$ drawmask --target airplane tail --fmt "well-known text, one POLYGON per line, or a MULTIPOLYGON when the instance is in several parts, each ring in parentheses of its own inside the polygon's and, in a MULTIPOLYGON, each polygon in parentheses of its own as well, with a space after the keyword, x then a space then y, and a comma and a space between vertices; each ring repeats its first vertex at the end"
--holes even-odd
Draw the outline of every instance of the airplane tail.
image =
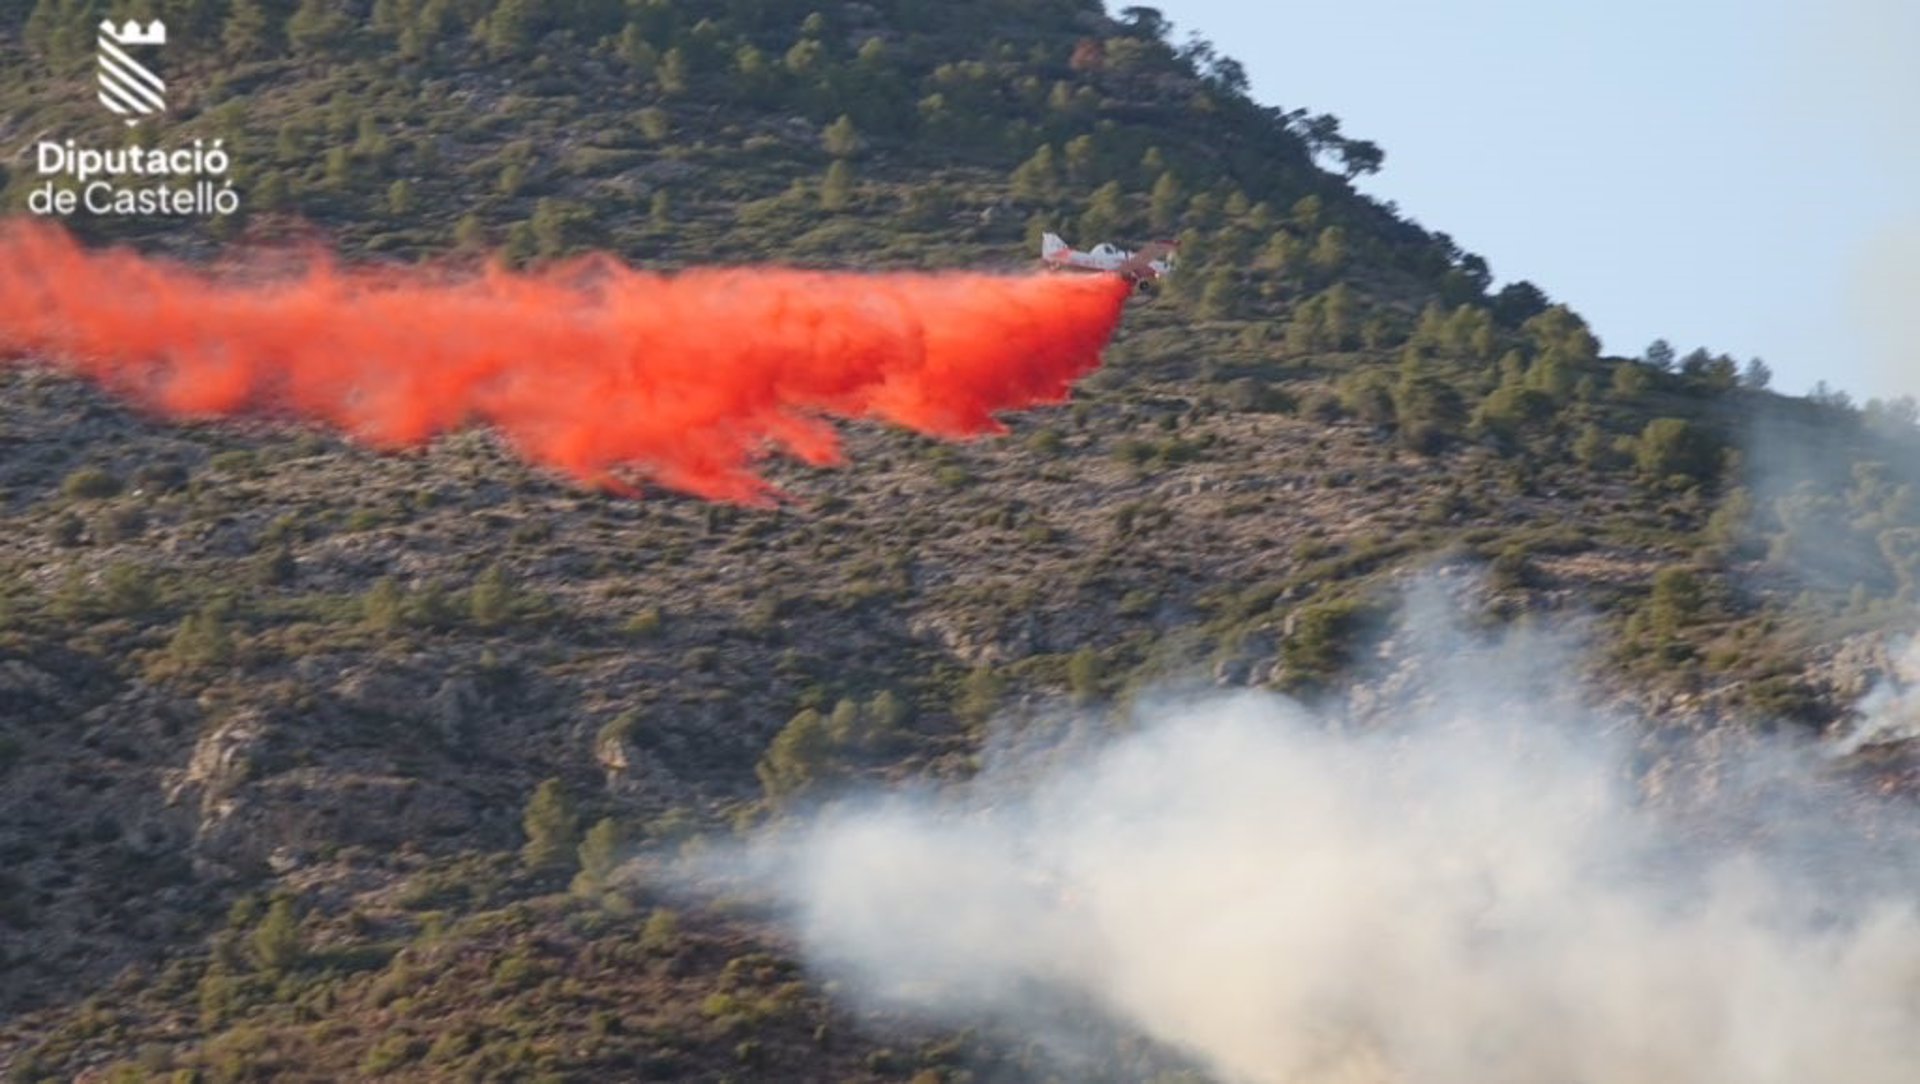
POLYGON ((1058 256, 1068 251, 1069 247, 1058 235, 1049 232, 1043 234, 1042 243, 1042 259, 1050 259, 1058 256))

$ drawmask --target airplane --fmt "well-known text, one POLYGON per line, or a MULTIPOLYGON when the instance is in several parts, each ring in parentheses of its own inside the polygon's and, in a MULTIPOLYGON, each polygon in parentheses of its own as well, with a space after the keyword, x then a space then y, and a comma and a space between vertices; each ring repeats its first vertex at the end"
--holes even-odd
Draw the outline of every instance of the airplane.
POLYGON ((1152 282, 1171 274, 1175 267, 1178 243, 1170 241, 1153 242, 1134 252, 1103 242, 1084 252, 1073 249, 1056 234, 1044 233, 1042 241, 1041 262, 1051 270, 1066 269, 1112 273, 1127 278, 1140 292, 1145 292, 1152 282))

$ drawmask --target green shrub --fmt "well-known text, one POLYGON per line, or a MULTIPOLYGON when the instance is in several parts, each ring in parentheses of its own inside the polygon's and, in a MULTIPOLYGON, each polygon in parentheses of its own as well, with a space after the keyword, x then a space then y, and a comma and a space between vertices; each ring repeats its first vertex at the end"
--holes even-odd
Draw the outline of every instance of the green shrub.
POLYGON ((541 783, 532 796, 523 814, 523 827, 526 837, 521 853, 523 865, 532 870, 566 870, 577 862, 579 817, 558 778, 549 778, 541 783))
POLYGON ((1291 689, 1311 688, 1325 683, 1351 661, 1356 639, 1371 615, 1371 608, 1360 600, 1346 599, 1304 605, 1291 615, 1291 631, 1282 645, 1282 684, 1291 689))
POLYGON ((619 863, 624 847, 624 836, 619 824, 611 818, 603 818, 588 831, 577 849, 578 872, 572 884, 572 889, 577 895, 592 896, 604 891, 612 874, 619 863))
POLYGON ((972 725, 982 724, 997 710, 1003 690, 1003 683, 1000 677, 989 664, 983 663, 972 670, 965 679, 954 705, 954 713, 962 721, 972 725))
POLYGON ((1806 724, 1818 723, 1822 710, 1819 696, 1802 682, 1787 676, 1775 675, 1752 683, 1746 690, 1746 699, 1753 713, 1765 719, 1806 724))
POLYGON ((297 573, 297 564, 291 548, 283 543, 271 546, 255 558, 251 567, 252 581, 263 586, 283 586, 293 583, 297 573))
POLYGON ((1393 424, 1395 420, 1395 402, 1392 386, 1383 374, 1371 371, 1352 374, 1340 382, 1340 403, 1346 412, 1371 425, 1384 426, 1393 424))
POLYGON ((468 594, 468 606, 472 620, 482 628, 496 628, 506 623, 513 614, 516 601, 515 593, 502 568, 492 565, 478 577, 468 594))
POLYGON ((120 480, 108 471, 97 467, 84 467, 67 474, 61 485, 61 491, 65 496, 75 499, 105 499, 117 495, 122 487, 120 480))
POLYGON ((234 642, 225 620, 226 606, 210 605, 184 619, 169 643, 168 656, 180 666, 191 668, 215 666, 228 662, 234 654, 234 642))
POLYGON ((1489 586, 1496 590, 1512 590, 1531 586, 1537 575, 1524 545, 1514 543, 1504 548, 1491 564, 1489 570, 1489 586))
POLYGON ((1069 689, 1075 703, 1086 704, 1095 699, 1100 693, 1100 658, 1091 646, 1084 645, 1068 659, 1066 671, 1069 689))
POLYGON ((144 531, 147 521, 145 511, 136 505, 120 505, 105 509, 94 519, 93 534, 98 542, 109 544, 130 541, 138 537, 144 531))
POLYGON ((442 1033, 427 1050, 425 1057, 428 1062, 437 1064, 458 1061, 474 1050, 477 1044, 476 1038, 472 1033, 462 1030, 453 1030, 442 1033))
POLYGON ((138 564, 123 562, 109 567, 102 575, 97 587, 90 585, 79 569, 72 570, 54 598, 55 611, 68 619, 111 617, 139 618, 150 615, 159 605, 160 589, 152 573, 138 564))
POLYGON ((659 606, 647 606, 635 613, 625 624, 625 632, 637 638, 651 639, 658 636, 664 631, 665 617, 659 606))
POLYGON ((375 583, 361 599, 362 620, 375 631, 390 632, 400 628, 405 619, 406 599, 398 583, 390 577, 383 577, 375 583))
POLYGON ((1719 443, 1696 424, 1683 419, 1667 417, 1648 422, 1635 444, 1635 462, 1641 476, 1648 481, 1662 483, 1675 477, 1697 482, 1709 481, 1719 473, 1722 457, 1719 443))
POLYGON ((369 1074, 382 1075, 396 1071, 416 1060, 420 1051, 420 1041, 411 1036, 395 1033, 383 1039, 369 1050, 361 1065, 361 1070, 369 1074))
POLYGON ((665 953, 676 949, 680 939, 680 925, 677 912, 664 908, 654 908, 641 930, 639 941, 641 949, 653 953, 665 953))
POLYGON ((215 472, 238 475, 250 475, 256 472, 259 462, 259 457, 255 452, 243 449, 234 449, 214 454, 208 461, 209 468, 215 472))
POLYGON ((1647 610, 1649 627, 1654 634, 1664 639, 1675 638, 1683 628, 1697 620, 1704 606, 1704 592, 1701 584, 1693 572, 1684 568, 1664 568, 1656 574, 1647 610))
POLYGON ((51 541, 56 545, 63 548, 71 548, 80 544, 85 536, 87 528, 85 521, 69 511, 57 517, 49 526, 48 535, 51 541))
POLYGON ((176 492, 186 487, 190 475, 184 466, 172 463, 145 465, 133 475, 133 484, 138 490, 148 493, 161 495, 176 492))
POLYGON ((806 709, 795 715, 775 737, 756 766, 756 774, 769 801, 780 804, 813 790, 835 774, 835 743, 830 732, 828 721, 818 710, 806 709))
POLYGON ((515 990, 528 988, 538 981, 542 974, 542 969, 524 947, 499 960, 493 968, 492 976, 497 984, 507 990, 515 990))
POLYGON ((290 900, 283 898, 274 901, 250 939, 249 946, 253 960, 262 971, 278 974, 296 967, 304 957, 304 941, 300 928, 300 923, 290 900))

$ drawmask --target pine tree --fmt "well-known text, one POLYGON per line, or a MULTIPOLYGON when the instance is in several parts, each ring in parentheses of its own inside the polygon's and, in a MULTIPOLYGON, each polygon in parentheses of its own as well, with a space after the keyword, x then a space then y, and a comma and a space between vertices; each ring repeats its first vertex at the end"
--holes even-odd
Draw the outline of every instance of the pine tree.
POLYGON ((1704 593, 1698 580, 1691 572, 1683 568, 1669 567, 1656 573, 1647 611, 1652 632, 1663 639, 1671 639, 1697 618, 1704 605, 1704 593))
POLYGON ((390 577, 384 577, 375 583, 362 600, 363 619, 369 627, 382 632, 392 631, 400 627, 404 619, 404 596, 398 584, 390 577))
POLYGON ((1348 259, 1348 248, 1345 230, 1339 226, 1329 226, 1320 232, 1309 258, 1314 265, 1324 273, 1331 275, 1339 273, 1348 259))
POLYGON ((1296 307, 1287 326, 1285 341, 1288 350, 1293 353, 1312 353, 1325 348, 1327 338, 1325 329, 1324 300, 1317 296, 1296 307))
POLYGON ((509 227, 505 241, 500 250, 501 259, 509 266, 519 267, 524 266, 538 254, 539 244, 531 225, 524 220, 509 227))
POLYGON ((1015 197, 1034 202, 1049 200, 1056 193, 1059 183, 1059 176, 1053 148, 1049 143, 1038 148, 1032 156, 1014 171, 1010 179, 1015 197))
POLYGON ((590 828, 577 849, 578 872, 572 883, 572 891, 579 895, 596 895, 604 891, 619 862, 625 839, 619 825, 613 818, 603 818, 590 828))
POLYGON ((649 41, 639 25, 630 23, 621 32, 616 51, 618 56, 628 67, 632 74, 639 79, 652 79, 656 73, 659 61, 658 51, 649 41))
POLYGON ((334 146, 328 151, 325 157, 324 177, 328 186, 335 189, 345 188, 351 184, 353 177, 353 157, 350 148, 345 146, 334 146))
POLYGON ((1094 238, 1105 238, 1113 236, 1122 226, 1125 218, 1124 197, 1119 182, 1109 182, 1095 191, 1090 198, 1087 210, 1081 218, 1080 225, 1083 236, 1094 238))
POLYGON ((1229 267, 1223 265, 1215 269, 1206 279, 1200 300, 1199 311, 1202 318, 1212 320, 1223 319, 1231 315, 1241 299, 1238 278, 1229 267))
POLYGON ((1083 646, 1068 660, 1067 673, 1069 688, 1076 703, 1085 704, 1096 698, 1099 691, 1099 658, 1090 646, 1083 646))
POLYGON ((487 246, 487 233, 485 225, 477 214, 470 212, 462 216, 457 224, 454 233, 454 242, 457 248, 474 252, 483 249, 487 246))
POLYGON ((884 745, 895 738, 899 729, 908 718, 908 709, 891 690, 882 690, 873 696, 865 707, 864 713, 868 742, 877 746, 884 745))
POLYGON ((411 0, 375 0, 371 11, 370 26, 379 33, 389 35, 398 35, 411 21, 411 0))
POLYGON ((1356 307, 1353 291, 1345 282, 1332 284, 1321 296, 1324 303, 1323 321, 1327 348, 1341 350, 1350 348, 1354 334, 1354 311, 1356 307))
POLYGON ((63 59, 53 56, 53 40, 62 16, 63 0, 37 0, 24 25, 22 32, 22 39, 30 51, 56 60, 63 59))
POLYGON ((495 628, 505 623, 512 614, 514 603, 514 592, 503 570, 496 564, 486 569, 476 580, 468 595, 469 614, 474 622, 484 628, 495 628))
POLYGON ((341 40, 349 26, 345 17, 336 10, 337 4, 331 0, 303 0, 287 23, 288 41, 298 53, 309 54, 324 52, 341 40))
POLYGON ((1149 223, 1155 231, 1164 232, 1176 224, 1182 203, 1182 192, 1177 178, 1170 172, 1164 172, 1159 175, 1150 194, 1149 223))
POLYGON ((188 666, 212 666, 227 662, 232 656, 234 648, 233 641, 219 606, 208 606, 184 619, 169 644, 169 655, 176 661, 188 666))
POLYGON ((783 63, 788 72, 794 76, 805 77, 813 74, 824 62, 825 54, 824 47, 816 40, 804 39, 795 43, 783 57, 783 63))
POLYGON ((1261 269, 1274 271, 1281 278, 1290 278, 1297 274, 1304 260, 1304 245, 1287 230, 1279 230, 1274 233, 1259 255, 1257 263, 1261 269))
POLYGON ((832 742, 839 746, 850 746, 860 741, 863 736, 861 732, 861 715, 858 704, 850 699, 842 698, 836 704, 827 721, 827 733, 832 742))
POLYGON ((1097 172, 1098 158, 1096 144, 1091 136, 1082 135, 1068 141, 1064 149, 1064 160, 1068 179, 1077 184, 1089 184, 1097 172))
POLYGON ((298 965, 304 954, 299 922, 290 900, 281 898, 275 900, 251 938, 250 946, 253 959, 260 970, 270 973, 282 973, 298 965))
POLYGON ((1650 378, 1646 369, 1642 365, 1631 362, 1622 362, 1614 367, 1611 382, 1611 393, 1614 398, 1624 401, 1630 401, 1642 395, 1650 385, 1650 378))
POLYGON ((524 55, 532 46, 535 21, 534 6, 531 0, 500 0, 485 23, 485 43, 492 56, 504 58, 524 55))
POLYGON ((242 60, 258 58, 266 53, 271 45, 271 28, 267 13, 260 0, 234 0, 222 32, 222 43, 229 56, 242 60))
POLYGON ((89 0, 42 0, 29 15, 23 31, 26 43, 59 66, 77 65, 89 54, 99 16, 96 4, 89 0))
POLYGON ((665 109, 657 107, 649 107, 640 111, 636 118, 641 134, 651 142, 658 143, 664 141, 672 131, 671 116, 665 109))
POLYGON ((1605 465, 1609 449, 1609 445, 1604 432, 1596 424, 1589 422, 1582 429, 1573 443, 1572 452, 1576 460, 1589 469, 1599 469, 1605 465))
POLYGON ((752 44, 744 44, 734 54, 734 83, 739 101, 755 104, 772 104, 775 85, 773 69, 764 52, 752 44))
POLYGON ((991 666, 984 663, 974 668, 963 682, 959 698, 955 705, 955 714, 968 724, 977 725, 985 722, 998 707, 1003 687, 1001 679, 991 666))
POLYGON ((578 817, 558 778, 550 778, 540 783, 522 815, 526 841, 521 852, 523 864, 530 869, 540 870, 562 869, 577 860, 578 832, 578 817))
POLYGON ((1637 465, 1644 479, 1656 483, 1676 475, 1697 481, 1707 481, 1719 470, 1721 457, 1720 449, 1710 435, 1691 422, 1681 418, 1667 417, 1649 421, 1638 438, 1635 453, 1637 465))
POLYGON ((851 203, 854 181, 853 171, 845 159, 836 159, 829 168, 821 186, 820 201, 823 209, 833 211, 845 209, 851 203))
POLYGON ((823 131, 822 136, 823 145, 828 154, 836 158, 851 158, 860 148, 860 138, 851 117, 843 114, 823 131))
POLYGON ((681 94, 686 90, 691 74, 691 62, 684 50, 676 46, 668 50, 661 59, 657 67, 655 78, 661 93, 671 96, 681 94))
POLYGON ((756 772, 767 798, 776 804, 790 800, 815 787, 830 774, 833 743, 826 719, 817 711, 808 708, 795 715, 773 740, 757 765, 756 772))

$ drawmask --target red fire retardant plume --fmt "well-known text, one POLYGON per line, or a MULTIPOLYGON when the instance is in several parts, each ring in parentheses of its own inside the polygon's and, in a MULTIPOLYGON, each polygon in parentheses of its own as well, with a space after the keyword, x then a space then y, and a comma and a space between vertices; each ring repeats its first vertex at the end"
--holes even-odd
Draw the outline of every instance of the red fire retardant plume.
POLYGON ((1064 400, 1073 381, 1094 369, 1127 301, 1128 284, 1113 276, 845 273, 746 268, 654 275, 597 256, 537 273, 346 267, 315 259, 280 274, 211 272, 118 250, 88 251, 51 226, 0 221, 0 363, 32 359, 81 375, 174 418, 273 415, 326 424, 378 448, 410 448, 463 425, 492 425, 526 458, 591 484, 626 490, 639 479, 709 498, 764 504, 776 495, 752 468, 757 456, 780 449, 814 466, 840 462, 840 442, 825 418, 878 418, 947 439, 1002 431, 995 412, 1064 400))

